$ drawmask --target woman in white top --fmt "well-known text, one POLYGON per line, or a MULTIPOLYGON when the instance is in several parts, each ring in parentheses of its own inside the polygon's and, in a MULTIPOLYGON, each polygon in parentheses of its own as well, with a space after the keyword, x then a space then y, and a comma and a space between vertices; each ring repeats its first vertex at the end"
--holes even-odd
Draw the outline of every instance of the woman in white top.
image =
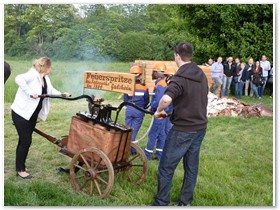
MULTIPOLYGON (((38 116, 45 121, 49 112, 50 103, 48 98, 41 98, 37 96, 44 94, 62 94, 53 87, 49 78, 47 75, 51 72, 51 59, 44 57, 34 61, 33 66, 28 72, 16 76, 15 81, 19 87, 16 94, 14 101, 11 107, 12 111, 12 119, 14 123, 19 136, 19 139, 16 151, 16 175, 24 179, 31 179, 32 175, 26 172, 25 164, 29 149, 32 141, 32 137, 33 129, 35 128, 38 116)), ((64 96, 68 97, 69 93, 64 92, 64 96)))

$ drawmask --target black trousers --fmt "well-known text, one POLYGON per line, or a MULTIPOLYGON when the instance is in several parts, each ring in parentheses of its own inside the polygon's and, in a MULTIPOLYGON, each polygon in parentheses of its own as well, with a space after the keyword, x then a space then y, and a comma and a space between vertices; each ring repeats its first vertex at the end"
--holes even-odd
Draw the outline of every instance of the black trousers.
POLYGON ((269 96, 272 96, 273 94, 273 83, 268 83, 269 91, 269 96))
POLYGON ((25 164, 29 149, 32 142, 32 134, 37 122, 38 113, 34 113, 30 120, 27 120, 22 117, 13 111, 12 112, 12 119, 16 128, 19 138, 18 144, 16 150, 16 171, 18 172, 25 171, 25 164))

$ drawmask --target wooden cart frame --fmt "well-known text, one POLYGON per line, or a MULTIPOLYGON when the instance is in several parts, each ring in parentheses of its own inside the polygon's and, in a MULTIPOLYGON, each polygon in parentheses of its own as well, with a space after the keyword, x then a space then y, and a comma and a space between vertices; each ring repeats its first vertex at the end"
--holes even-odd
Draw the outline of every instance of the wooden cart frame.
MULTIPOLYGON (((102 198, 106 197, 111 192, 114 182, 114 173, 121 172, 134 184, 139 184, 143 182, 147 174, 147 159, 142 149, 131 141, 132 128, 117 123, 118 117, 120 112, 124 106, 131 106, 145 113, 153 114, 139 107, 132 103, 126 102, 121 103, 118 107, 114 107, 109 104, 107 105, 102 104, 103 99, 97 99, 93 96, 85 95, 83 90, 83 95, 73 98, 51 95, 43 95, 40 97, 58 98, 68 100, 76 100, 85 98, 88 102, 89 113, 78 113, 72 117, 69 134, 61 139, 58 139, 36 128, 33 130, 37 133, 61 148, 60 152, 72 158, 69 171, 72 185, 77 191, 86 193, 91 196, 96 195, 102 198), (131 147, 137 153, 134 155, 130 155, 131 147), (115 112, 115 120, 112 119, 112 112, 115 112)), ((131 74, 111 72, 85 71, 84 76, 84 84, 83 88, 96 89, 124 93, 135 95, 134 94, 136 79, 135 75, 131 74)))
MULTIPOLYGON (((110 105, 105 105, 101 104, 101 100, 95 101, 89 95, 84 95, 74 98, 66 98, 62 96, 44 95, 39 97, 59 98, 67 100, 75 100, 83 98, 86 98, 89 104, 90 109, 90 113, 78 113, 73 117, 71 125, 72 126, 74 118, 78 123, 83 123, 89 126, 98 126, 103 129, 103 132, 110 132, 117 133, 117 137, 118 145, 114 148, 112 150, 115 156, 109 158, 100 146, 77 147, 76 143, 83 140, 81 139, 76 139, 74 140, 76 147, 75 151, 68 148, 73 148, 72 141, 69 145, 69 140, 72 136, 71 131, 68 136, 64 136, 61 140, 45 133, 37 128, 34 129, 35 132, 61 148, 60 152, 72 158, 70 165, 70 177, 72 185, 77 191, 85 193, 91 196, 94 195, 103 198, 109 195, 112 189, 114 182, 114 174, 117 172, 122 172, 124 176, 128 178, 133 184, 141 184, 144 180, 147 174, 147 159, 142 149, 137 145, 131 142, 131 135, 132 129, 126 126, 118 124, 117 121, 119 113, 124 106, 131 106, 146 113, 152 114, 151 113, 138 107, 132 103, 126 102, 121 103, 117 108, 110 105), (134 148, 137 151, 135 155, 130 155, 130 148, 134 148), (116 111, 115 119, 111 120, 111 112, 116 111)), ((91 141, 103 141, 102 136, 101 139, 92 138, 91 141)))

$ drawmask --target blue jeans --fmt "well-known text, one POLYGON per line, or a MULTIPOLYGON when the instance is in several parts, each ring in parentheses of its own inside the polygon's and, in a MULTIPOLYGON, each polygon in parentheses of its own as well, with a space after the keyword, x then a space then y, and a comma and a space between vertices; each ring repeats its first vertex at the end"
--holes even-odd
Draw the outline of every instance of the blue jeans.
POLYGON ((253 84, 253 87, 254 95, 257 99, 258 98, 260 97, 260 93, 262 88, 261 86, 256 86, 258 85, 253 84))
POLYGON ((172 124, 170 120, 170 117, 166 117, 165 131, 166 135, 167 136, 172 126, 172 124))
POLYGON ((188 132, 177 131, 172 127, 166 139, 159 165, 158 170, 158 184, 157 193, 154 199, 153 206, 167 206, 170 201, 170 194, 173 176, 176 168, 178 164, 183 157, 184 176, 179 199, 178 201, 186 205, 191 203, 193 199, 193 194, 197 179, 199 163, 199 159, 200 147, 203 139, 206 133, 206 128, 198 131, 188 132))
POLYGON ((264 83, 261 89, 260 90, 260 95, 258 96, 263 97, 264 96, 264 92, 267 81, 268 77, 263 77, 264 79, 264 83))
POLYGON ((228 77, 224 75, 223 79, 222 88, 221 96, 229 96, 230 92, 230 88, 232 80, 232 77, 228 77))
POLYGON ((241 98, 243 93, 243 89, 245 82, 241 81, 237 83, 236 84, 236 88, 238 88, 234 91, 236 91, 236 98, 240 99, 241 98))

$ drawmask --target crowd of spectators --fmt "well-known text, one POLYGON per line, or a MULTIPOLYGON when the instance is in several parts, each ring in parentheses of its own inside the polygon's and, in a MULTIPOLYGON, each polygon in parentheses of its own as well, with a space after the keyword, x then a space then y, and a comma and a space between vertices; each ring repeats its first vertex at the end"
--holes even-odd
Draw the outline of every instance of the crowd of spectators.
POLYGON ((273 93, 273 67, 267 59, 266 55, 262 55, 261 60, 256 60, 255 62, 253 58, 248 59, 248 63, 240 62, 240 58, 237 56, 233 62, 233 57, 229 56, 223 63, 223 57, 218 57, 216 62, 213 63, 213 60, 210 58, 207 63, 203 64, 205 66, 211 66, 211 69, 213 84, 210 91, 216 95, 218 95, 218 91, 221 87, 221 97, 228 97, 230 94, 232 85, 234 88, 234 94, 236 98, 241 98, 243 95, 251 97, 255 97, 261 99, 265 94, 265 87, 268 86, 269 88, 269 95, 272 99, 273 93))

